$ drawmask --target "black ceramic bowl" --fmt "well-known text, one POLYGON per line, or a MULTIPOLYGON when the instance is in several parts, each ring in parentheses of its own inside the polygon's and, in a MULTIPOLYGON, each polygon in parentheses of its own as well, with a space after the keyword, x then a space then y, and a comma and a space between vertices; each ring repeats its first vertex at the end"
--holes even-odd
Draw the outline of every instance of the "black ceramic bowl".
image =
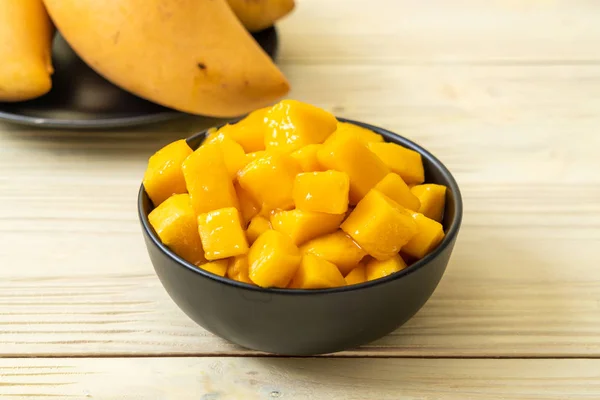
MULTIPOLYGON (((455 243, 462 219, 462 200, 456 181, 446 167, 430 153, 416 144, 387 130, 366 124, 338 118, 372 130, 384 136, 387 141, 396 143, 421 153, 425 169, 426 182, 443 184, 448 187, 444 222, 446 237, 433 252, 400 272, 378 280, 346 287, 316 290, 282 289, 264 289, 220 277, 198 268, 177 256, 161 243, 148 221, 147 217, 152 205, 142 185, 138 199, 139 215, 148 251, 158 277, 173 300, 190 318, 209 331, 229 341, 249 349, 284 355, 312 355, 335 352, 363 345, 389 334, 411 318, 427 301, 437 286, 446 268, 455 243)), ((205 136, 205 132, 189 137, 188 142, 192 148, 197 148, 205 136)))

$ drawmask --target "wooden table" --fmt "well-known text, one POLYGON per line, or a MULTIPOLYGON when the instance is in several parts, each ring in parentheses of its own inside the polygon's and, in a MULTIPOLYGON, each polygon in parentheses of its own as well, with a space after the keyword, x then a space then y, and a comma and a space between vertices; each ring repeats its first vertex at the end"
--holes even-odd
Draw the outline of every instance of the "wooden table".
POLYGON ((395 333, 367 346, 320 358, 273 358, 236 347, 199 328, 176 307, 160 285, 146 253, 136 215, 136 194, 148 156, 160 146, 206 127, 211 121, 191 117, 158 126, 107 132, 48 131, 0 125, 0 397, 10 399, 298 399, 600 399, 600 22, 600 2, 593 0, 426 0, 298 0, 297 12, 279 25, 281 38, 280 65, 293 84, 292 97, 322 106, 341 116, 367 121, 400 132, 432 150, 455 174, 464 194, 465 219, 449 268, 433 297, 413 319, 395 333))

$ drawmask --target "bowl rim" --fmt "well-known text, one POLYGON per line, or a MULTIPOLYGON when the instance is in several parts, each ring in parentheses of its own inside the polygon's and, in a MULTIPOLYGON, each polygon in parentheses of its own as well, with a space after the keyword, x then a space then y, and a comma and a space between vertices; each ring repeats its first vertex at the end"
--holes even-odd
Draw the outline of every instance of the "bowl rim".
MULTIPOLYGON (((185 268, 208 279, 211 279, 220 283, 242 289, 269 294, 292 295, 313 295, 333 293, 339 293, 364 289, 383 284, 402 278, 419 270, 442 254, 447 247, 453 242, 457 235, 461 225, 463 214, 463 202, 459 187, 453 175, 441 161, 426 149, 409 139, 386 129, 366 123, 346 118, 336 117, 338 121, 354 124, 373 131, 383 136, 389 141, 418 152, 437 168, 442 174, 454 196, 454 217, 442 242, 431 252, 421 259, 400 271, 382 278, 357 284, 340 287, 321 289, 264 288, 237 281, 223 276, 217 275, 198 267, 178 256, 159 240, 150 224, 147 216, 143 211, 145 190, 142 182, 138 194, 138 216, 145 233, 156 247, 180 267, 185 268)), ((227 123, 224 123, 191 135, 185 140, 189 143, 195 141, 206 135, 209 130, 219 128, 227 123)), ((237 119, 228 123, 234 123, 240 119, 237 119)))

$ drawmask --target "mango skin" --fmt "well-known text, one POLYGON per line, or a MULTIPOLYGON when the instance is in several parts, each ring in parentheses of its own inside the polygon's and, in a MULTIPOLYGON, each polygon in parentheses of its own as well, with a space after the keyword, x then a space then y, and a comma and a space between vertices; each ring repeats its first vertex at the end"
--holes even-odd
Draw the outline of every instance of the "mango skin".
POLYGON ((49 92, 52 86, 51 76, 53 72, 51 56, 51 48, 54 31, 52 23, 41 0, 0 0, 0 102, 15 102, 29 100, 39 97, 49 92))
POLYGON ((280 232, 273 230, 268 230, 261 235, 253 244, 248 254, 249 270, 249 278, 256 284, 261 287, 276 287, 283 288, 287 287, 291 280, 295 275, 300 264, 302 256, 299 249, 294 244, 288 236, 280 232))
POLYGON ((182 0, 176 1, 148 0, 43 0, 48 12, 65 39, 80 57, 99 74, 116 85, 138 96, 167 107, 188 113, 216 117, 236 117, 269 105, 283 97, 290 89, 289 83, 278 68, 244 27, 224 0, 182 0))
POLYGON ((197 221, 198 225, 198 229, 204 250, 206 259, 211 261, 236 256, 247 253, 249 249, 246 237, 240 223, 239 211, 235 208, 229 207, 198 215, 197 221))
POLYGON ((198 231, 195 214, 191 205, 189 194, 175 194, 163 202, 148 214, 148 220, 163 244, 167 246, 175 253, 190 263, 197 265, 206 262, 200 237, 198 231))
POLYGON ((288 288, 305 289, 322 289, 346 286, 346 282, 336 265, 323 259, 311 254, 304 254, 298 269, 288 288))
POLYGON ((152 155, 149 159, 147 168, 144 175, 143 182, 144 187, 153 204, 157 206, 174 194, 182 194, 187 192, 187 189, 182 169, 182 164, 192 151, 185 140, 181 139, 171 143, 165 146, 152 155))
POLYGON ((277 21, 292 12, 295 7, 295 0, 228 0, 229 5, 233 11, 245 27, 251 32, 259 31, 267 28, 271 26, 277 21))

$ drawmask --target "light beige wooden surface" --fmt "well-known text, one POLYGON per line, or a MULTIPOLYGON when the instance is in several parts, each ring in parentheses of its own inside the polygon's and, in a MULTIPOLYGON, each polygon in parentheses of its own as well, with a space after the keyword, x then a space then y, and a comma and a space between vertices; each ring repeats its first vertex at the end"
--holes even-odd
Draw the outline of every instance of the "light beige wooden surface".
POLYGON ((454 173, 462 189, 465 206, 464 223, 448 269, 434 296, 413 319, 395 333, 367 346, 320 359, 266 359, 222 341, 193 323, 171 302, 155 276, 145 250, 137 220, 135 198, 148 155, 163 145, 216 122, 192 117, 160 125, 109 132, 44 131, 4 124, 0 128, 0 396, 121 399, 178 398, 224 399, 245 398, 307 398, 359 399, 376 393, 378 398, 526 398, 537 399, 600 398, 600 156, 600 2, 589 0, 435 0, 424 2, 405 0, 300 0, 296 12, 278 26, 281 40, 280 64, 294 87, 290 96, 325 107, 338 115, 374 123, 406 135, 433 151, 454 173))

